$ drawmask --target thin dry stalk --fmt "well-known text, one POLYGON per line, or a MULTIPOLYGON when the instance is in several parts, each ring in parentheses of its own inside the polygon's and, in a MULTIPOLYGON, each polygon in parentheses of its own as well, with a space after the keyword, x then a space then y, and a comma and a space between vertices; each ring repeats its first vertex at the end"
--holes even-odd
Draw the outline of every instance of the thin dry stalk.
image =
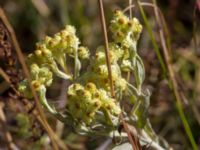
POLYGON ((35 7, 41 15, 41 16, 45 17, 49 16, 50 12, 49 8, 48 7, 44 1, 42 0, 31 0, 31 1, 35 7))
MULTIPOLYGON (((101 21, 104 37, 104 44, 105 48, 106 60, 108 71, 108 77, 110 81, 110 88, 111 95, 114 99, 115 96, 113 82, 112 77, 112 73, 110 60, 109 51, 108 39, 106 25, 104 13, 104 10, 102 0, 98 0, 99 4, 100 13, 101 21)), ((124 128, 128 136, 128 138, 131 144, 133 149, 135 150, 139 149, 136 147, 137 143, 135 142, 134 141, 132 137, 128 127, 125 121, 124 120, 122 115, 120 115, 120 118, 122 122, 124 128)))
POLYGON ((58 150, 58 146, 56 141, 55 139, 55 135, 53 131, 48 123, 43 111, 43 110, 40 103, 36 93, 31 83, 31 80, 30 75, 23 56, 22 52, 18 43, 17 40, 15 33, 6 16, 2 8, 0 8, 0 17, 8 30, 11 36, 12 41, 14 46, 23 70, 25 75, 28 80, 29 85, 31 89, 31 91, 33 95, 36 105, 37 108, 40 116, 45 126, 45 130, 46 130, 51 140, 52 144, 54 150, 58 150))
MULTIPOLYGON (((131 74, 129 70, 127 73, 127 76, 126 79, 128 83, 130 79, 130 74, 131 74)), ((129 9, 129 17, 131 20, 132 16, 132 9, 133 8, 129 9)), ((133 3, 133 1, 131 0, 129 0, 129 5, 130 7, 133 3)))
MULTIPOLYGON (((7 142, 8 146, 9 149, 12 150, 19 150, 19 149, 13 142, 12 136, 10 132, 5 129, 4 130, 5 138, 7 142)), ((6 117, 3 110, 4 105, 1 101, 0 104, 0 121, 3 125, 4 127, 6 124, 6 117)))
MULTIPOLYGON (((197 149, 196 143, 195 142, 190 128, 188 123, 187 122, 186 118, 182 109, 182 106, 181 95, 178 90, 178 84, 176 80, 174 70, 173 71, 172 58, 171 60, 172 55, 170 54, 171 50, 169 40, 168 43, 168 48, 167 46, 165 41, 166 41, 163 30, 164 27, 166 35, 168 35, 168 31, 167 30, 165 21, 161 11, 160 10, 157 6, 155 2, 155 0, 153 0, 155 4, 142 2, 137 1, 139 6, 146 6, 154 8, 156 20, 157 21, 160 28, 159 33, 159 34, 161 41, 162 49, 163 47, 164 56, 167 66, 167 68, 169 72, 169 77, 173 88, 174 94, 176 98, 176 105, 178 110, 186 132, 194 149, 197 149)), ((134 5, 132 5, 126 8, 125 8, 123 12, 124 12, 136 6, 134 5)))
POLYGON ((113 82, 112 77, 112 73, 110 59, 109 60, 110 56, 109 49, 108 40, 107 31, 106 24, 105 20, 104 11, 102 0, 98 0, 99 4, 100 14, 102 27, 104 36, 104 44, 105 48, 106 60, 108 71, 108 77, 110 82, 111 94, 112 97, 115 97, 113 82))
POLYGON ((9 85, 13 90, 15 93, 19 94, 19 93, 14 86, 10 81, 10 80, 9 76, 5 73, 1 67, 0 68, 0 74, 9 85))
MULTIPOLYGON (((36 110, 34 105, 29 102, 24 100, 24 99, 21 100, 25 103, 27 111, 28 112, 30 112, 30 110, 37 119, 40 124, 45 128, 46 127, 44 123, 39 115, 37 110, 36 110)), ((0 74, 3 78, 9 85, 18 97, 21 97, 20 93, 18 92, 14 86, 10 81, 9 77, 2 69, 1 67, 0 70, 0 74)), ((55 134, 54 133, 55 139, 56 140, 58 144, 61 149, 65 150, 69 149, 67 147, 62 141, 62 140, 55 134)), ((11 134, 10 136, 8 132, 8 135, 6 132, 6 136, 8 136, 8 138, 11 136, 11 134)))
MULTIPOLYGON (((197 25, 196 16, 197 4, 196 4, 193 11, 193 42, 195 51, 198 52, 197 39, 196 31, 197 29, 197 25)), ((196 3, 197 3, 197 2, 196 1, 196 3)))
MULTIPOLYGON (((193 149, 198 149, 193 137, 191 130, 184 115, 184 113, 182 109, 182 102, 181 95, 178 89, 178 85, 177 80, 176 80, 174 71, 172 63, 172 59, 169 54, 168 52, 169 52, 166 45, 164 34, 162 28, 162 24, 160 19, 159 14, 157 7, 154 7, 154 8, 155 17, 160 29, 159 31, 159 35, 161 40, 161 44, 163 49, 165 59, 169 73, 169 75, 173 88, 174 94, 176 98, 178 110, 187 134, 188 134, 189 139, 192 145, 193 149)), ((153 0, 153 2, 154 6, 157 6, 156 1, 157 0, 153 0)))
MULTIPOLYGON (((132 17, 132 9, 129 9, 129 15, 131 19, 132 17)), ((131 0, 129 0, 129 5, 130 7, 133 3, 133 1, 131 0)))

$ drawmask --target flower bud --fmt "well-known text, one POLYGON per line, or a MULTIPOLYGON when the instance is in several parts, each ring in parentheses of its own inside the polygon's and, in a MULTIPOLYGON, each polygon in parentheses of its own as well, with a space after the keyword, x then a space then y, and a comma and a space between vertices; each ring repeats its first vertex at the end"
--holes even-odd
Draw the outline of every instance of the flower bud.
POLYGON ((41 86, 40 82, 39 82, 36 80, 32 81, 31 83, 35 90, 39 90, 40 86, 41 86))
POLYGON ((78 57, 82 59, 88 59, 89 57, 89 50, 85 47, 82 46, 78 48, 78 57))
POLYGON ((65 30, 72 34, 75 34, 76 33, 76 29, 72 26, 71 25, 67 25, 65 28, 65 30))
POLYGON ((76 90, 76 94, 80 97, 79 98, 87 100, 90 100, 91 98, 91 93, 89 91, 82 89, 78 89, 80 90, 76 90))
POLYGON ((35 50, 35 55, 39 57, 43 56, 42 55, 42 51, 40 50, 35 50))
POLYGON ((91 92, 92 93, 94 93, 96 90, 96 85, 94 83, 90 82, 88 82, 85 87, 85 89, 91 92))
POLYGON ((38 75, 39 70, 39 66, 35 63, 33 63, 30 67, 31 74, 35 76, 37 73, 38 75))

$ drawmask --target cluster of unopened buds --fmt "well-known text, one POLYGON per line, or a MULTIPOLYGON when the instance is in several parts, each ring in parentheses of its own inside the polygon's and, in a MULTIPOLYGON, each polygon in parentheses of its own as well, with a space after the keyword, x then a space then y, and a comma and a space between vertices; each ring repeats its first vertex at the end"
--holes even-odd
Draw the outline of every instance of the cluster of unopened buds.
MULTIPOLYGON (((110 61, 111 77, 109 75, 104 45, 97 48, 94 56, 90 56, 88 48, 81 46, 79 40, 76 35, 74 27, 67 25, 65 29, 57 33, 52 37, 47 37, 36 45, 36 49, 32 54, 28 55, 27 63, 31 74, 31 84, 36 91, 44 108, 58 119, 71 127, 80 134, 102 135, 111 136, 118 133, 121 121, 121 116, 125 117, 126 121, 140 129, 140 137, 143 143, 148 143, 153 146, 160 149, 159 142, 157 137, 152 129, 148 116, 148 111, 150 100, 150 93, 146 90, 142 89, 142 85, 145 77, 145 71, 143 63, 137 52, 137 43, 142 30, 142 26, 136 18, 129 18, 120 11, 116 11, 110 25, 113 41, 108 44, 109 50, 108 56, 110 61), (49 104, 46 95, 47 88, 52 84, 54 75, 63 79, 64 80, 70 80, 71 85, 66 89, 67 97, 67 104, 65 112, 59 112, 49 104), (81 70, 81 63, 84 59, 90 61, 86 72, 79 71, 81 70), (75 61, 70 68, 73 68, 73 73, 69 71, 69 67, 66 63, 71 61, 75 61), (113 83, 114 93, 115 97, 112 98, 110 82, 113 83), (131 75, 130 81, 125 75, 131 75), (126 110, 123 108, 129 108, 126 110), (112 77, 112 82, 110 81, 112 77)), ((19 84, 19 89, 27 98, 32 98, 32 94, 29 87, 27 79, 25 79, 19 84)))
POLYGON ((105 90, 99 89, 98 90, 96 86, 94 83, 90 82, 83 86, 81 85, 76 83, 71 85, 68 89, 68 93, 67 91, 68 97, 68 107, 69 111, 77 120, 85 122, 86 124, 90 124, 95 118, 95 113, 96 115, 97 111, 104 113, 105 113, 111 117, 112 116, 116 116, 116 117, 121 113, 121 109, 120 108, 115 102, 115 100, 108 95, 105 90))
POLYGON ((80 44, 79 40, 76 36, 74 27, 68 25, 65 29, 57 33, 52 37, 48 37, 48 36, 42 41, 36 44, 36 49, 33 54, 28 55, 28 62, 29 66, 33 63, 37 63, 39 67, 43 66, 47 67, 55 74, 59 77, 63 78, 64 79, 72 79, 72 75, 68 73, 66 62, 66 57, 71 57, 75 59, 88 59, 89 57, 89 51, 86 47, 80 46, 78 45, 80 44), (62 70, 59 69, 58 65, 62 66, 62 70))
MULTIPOLYGON (((116 96, 115 99, 111 97, 108 73, 108 69, 106 63, 106 58, 104 46, 99 46, 96 51, 95 56, 91 57, 87 72, 80 73, 81 61, 90 57, 88 48, 79 45, 80 43, 75 33, 75 28, 71 26, 68 26, 63 30, 57 33, 52 37, 47 37, 36 45, 36 49, 32 54, 28 55, 28 63, 31 75, 32 83, 33 86, 38 93, 41 101, 43 105, 50 113, 55 114, 59 113, 55 109, 51 107, 46 99, 46 87, 50 86, 53 80, 53 75, 55 75, 66 80, 70 80, 74 83, 67 88, 67 111, 71 118, 80 125, 90 126, 91 124, 100 123, 115 126, 119 123, 119 117, 122 110, 120 107, 120 101, 128 89, 130 94, 130 92, 140 94, 141 86, 144 79, 144 71, 143 64, 137 53, 136 47, 137 41, 142 30, 142 26, 136 18, 130 19, 124 15, 121 11, 116 11, 110 26, 110 29, 113 35, 113 42, 109 43, 109 58, 111 63, 112 77, 116 96), (129 84, 122 75, 122 72, 134 72, 136 86, 129 84), (69 73, 68 67, 66 63, 68 58, 74 58, 74 73, 69 73)), ((19 90, 26 96, 30 98, 32 96, 26 79, 20 83, 19 90)))

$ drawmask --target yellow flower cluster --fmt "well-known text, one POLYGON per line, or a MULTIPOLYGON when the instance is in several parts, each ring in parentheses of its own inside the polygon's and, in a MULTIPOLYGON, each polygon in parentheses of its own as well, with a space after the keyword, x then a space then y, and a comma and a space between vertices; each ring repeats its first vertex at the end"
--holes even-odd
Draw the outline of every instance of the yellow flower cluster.
MULTIPOLYGON (((115 42, 117 42, 121 43, 129 37, 133 40, 135 41, 138 40, 140 34, 142 30, 142 26, 139 22, 137 18, 134 18, 130 19, 126 16, 120 11, 116 11, 113 18, 114 18, 111 22, 110 28, 113 35, 113 38, 115 42)), ((128 44, 127 42, 126 44, 128 44)))
POLYGON ((49 67, 51 71, 52 71, 58 76, 65 79, 70 79, 73 77, 67 71, 66 58, 67 56, 75 58, 77 54, 77 56, 81 59, 88 59, 89 57, 89 50, 85 47, 81 46, 79 47, 80 41, 79 43, 79 39, 76 36, 75 28, 69 25, 65 27, 65 29, 57 33, 52 37, 47 36, 44 40, 36 44, 36 49, 33 53, 28 56, 28 64, 31 65, 32 63, 36 63, 40 66, 44 66, 49 67), (63 70, 59 69, 57 63, 61 66, 63 70))
POLYGON ((76 119, 81 122, 83 122, 88 125, 95 119, 95 114, 98 112, 96 111, 102 112, 106 111, 110 116, 117 116, 119 115, 121 111, 120 107, 116 104, 114 99, 113 99, 108 96, 106 91, 102 89, 98 90, 95 84, 91 82, 90 82, 83 86, 77 83, 73 84, 69 87, 67 92, 68 98, 68 109, 72 116, 76 119))
MULTIPOLYGON (((31 78, 32 82, 31 82, 36 91, 40 90, 41 86, 43 86, 47 87, 51 85, 53 79, 53 75, 52 73, 49 69, 49 68, 42 66, 44 67, 40 67, 36 64, 32 64, 30 67, 31 73, 31 78)), ((28 83, 28 82, 29 81, 25 80, 21 82, 19 86, 19 91, 23 93, 26 97, 32 97, 32 95, 29 88, 28 83)))
MULTIPOLYGON (((141 85, 144 79, 144 71, 143 64, 140 58, 137 54, 136 47, 137 41, 142 30, 142 26, 136 18, 130 19, 121 12, 117 11, 114 16, 110 28, 113 35, 113 42, 109 43, 109 57, 111 64, 112 78, 116 95, 116 99, 113 99, 110 94, 109 76, 106 60, 105 50, 103 46, 99 46, 96 51, 95 56, 90 61, 87 72, 79 76, 81 65, 80 60, 89 58, 90 54, 88 48, 79 45, 80 43, 78 37, 77 39, 75 28, 69 25, 65 27, 65 29, 57 33, 51 37, 47 36, 43 41, 37 43, 35 51, 28 56, 28 64, 30 68, 32 83, 33 87, 35 88, 44 107, 51 113, 55 115, 59 114, 56 110, 49 105, 46 99, 46 87, 51 85, 54 74, 61 78, 68 80, 69 79, 73 79, 73 84, 68 87, 67 92, 68 101, 67 110, 76 122, 83 123, 88 126, 92 123, 109 124, 117 125, 121 111, 118 100, 121 100, 125 90, 129 90, 129 85, 126 80, 122 76, 122 72, 128 72, 132 71, 134 75, 137 88, 141 89, 141 85), (73 76, 69 71, 65 60, 69 57, 74 58, 74 71, 73 76)), ((18 89, 25 94, 25 96, 32 97, 28 87, 27 80, 23 80, 18 89)), ((136 92, 138 91, 133 88, 136 92)))
MULTIPOLYGON (((104 46, 99 46, 96 51, 95 55, 91 61, 88 72, 83 76, 84 78, 85 83, 88 82, 92 82, 96 84, 98 88, 101 88, 107 91, 111 90, 110 89, 110 86, 108 76, 108 71, 106 63, 106 59, 104 46)), ((121 75, 121 71, 118 63, 120 62, 124 54, 123 51, 117 44, 113 43, 109 43, 109 54, 111 65, 112 74, 112 78, 115 88, 120 90, 123 91, 126 89, 126 83, 125 79, 123 79, 121 75), (121 83, 123 84, 118 84, 121 83)))
MULTIPOLYGON (((43 85, 44 87, 49 86, 51 86, 53 73, 60 77, 64 79, 72 79, 72 76, 68 71, 66 63, 66 58, 67 56, 74 57, 74 59, 76 54, 79 59, 85 59, 89 58, 89 51, 86 47, 80 46, 79 48, 79 40, 76 36, 76 32, 74 27, 67 25, 65 29, 57 33, 52 37, 47 36, 43 41, 37 43, 36 46, 36 50, 32 53, 28 55, 28 57, 27 62, 30 70, 32 82, 32 84, 35 89, 36 90, 40 90, 41 86, 43 85), (62 70, 57 66, 59 65, 61 66, 62 70)), ((20 83, 19 88, 19 89, 24 95, 28 97, 32 97, 32 95, 28 86, 27 80, 25 80, 20 83)))

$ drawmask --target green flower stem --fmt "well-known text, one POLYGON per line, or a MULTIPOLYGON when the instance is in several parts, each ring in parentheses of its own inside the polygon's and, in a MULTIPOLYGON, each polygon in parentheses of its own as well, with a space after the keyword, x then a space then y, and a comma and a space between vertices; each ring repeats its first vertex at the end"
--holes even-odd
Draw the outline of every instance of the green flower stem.
POLYGON ((178 101, 176 101, 176 108, 177 108, 181 119, 184 127, 185 131, 186 132, 189 139, 193 148, 193 150, 198 150, 198 148, 195 141, 191 130, 185 115, 182 108, 182 104, 178 101))
POLYGON ((74 68, 75 66, 74 71, 74 79, 75 79, 79 76, 79 72, 81 67, 80 65, 81 65, 79 60, 78 57, 78 53, 76 48, 74 51, 74 66, 75 64, 74 68))
POLYGON ((38 91, 39 98, 43 106, 52 114, 56 114, 57 113, 56 110, 51 107, 48 103, 46 97, 46 90, 45 86, 42 85, 38 91))
POLYGON ((70 80, 73 78, 71 76, 66 74, 58 69, 58 67, 56 63, 54 61, 51 65, 50 63, 50 66, 52 70, 57 76, 66 80, 70 80))
POLYGON ((66 56, 67 55, 63 54, 58 56, 57 55, 56 60, 62 68, 66 74, 70 74, 69 73, 66 63, 66 56))
POLYGON ((141 5, 140 5, 138 0, 137 1, 139 8, 140 11, 143 19, 146 26, 147 30, 149 33, 154 49, 157 56, 161 65, 161 67, 163 71, 164 76, 165 78, 167 77, 166 72, 167 74, 166 64, 165 66, 164 60, 161 55, 159 48, 156 42, 155 38, 153 34, 153 31, 149 23, 148 22, 146 15, 141 5))

